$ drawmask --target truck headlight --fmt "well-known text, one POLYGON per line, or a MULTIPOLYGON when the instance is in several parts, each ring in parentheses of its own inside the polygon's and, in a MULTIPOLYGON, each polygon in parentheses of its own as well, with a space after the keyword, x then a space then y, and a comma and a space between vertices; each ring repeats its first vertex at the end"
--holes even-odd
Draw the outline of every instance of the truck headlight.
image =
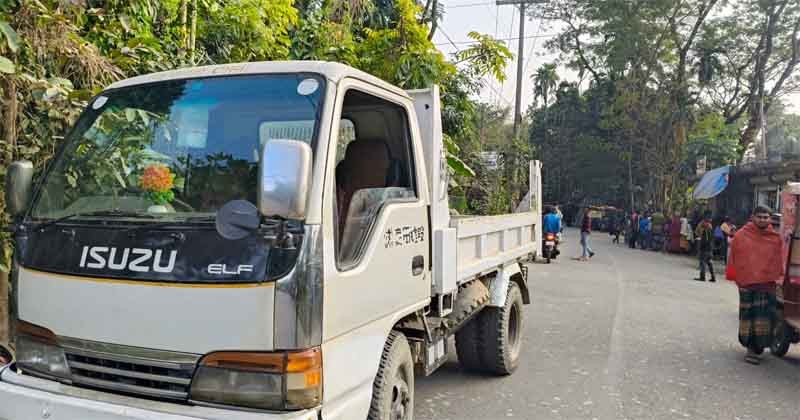
POLYGON ((288 410, 310 408, 320 405, 322 397, 322 363, 321 352, 319 347, 307 350, 292 352, 216 352, 208 354, 202 358, 192 380, 190 395, 191 401, 271 410, 288 410))
POLYGON ((70 372, 63 349, 58 345, 55 334, 49 330, 23 321, 16 321, 16 363, 23 370, 27 370, 37 373, 62 379, 69 379, 70 372))

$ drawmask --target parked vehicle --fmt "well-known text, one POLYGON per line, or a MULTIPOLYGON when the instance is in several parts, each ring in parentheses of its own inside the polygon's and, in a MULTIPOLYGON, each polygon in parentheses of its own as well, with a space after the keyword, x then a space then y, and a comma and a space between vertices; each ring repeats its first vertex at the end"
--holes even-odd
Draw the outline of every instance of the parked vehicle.
POLYGON ((773 334, 773 342, 771 346, 771 354, 782 358, 788 351, 791 345, 800 342, 800 226, 797 222, 797 207, 800 202, 800 183, 788 183, 782 194, 782 201, 780 219, 780 231, 786 245, 786 274, 783 282, 777 286, 776 295, 778 303, 777 317, 773 334))
POLYGON ((231 64, 177 70, 120 80, 93 98, 40 183, 32 188, 32 164, 18 161, 8 168, 7 210, 14 216, 15 253, 12 275, 15 362, 0 367, 0 418, 107 419, 410 419, 414 410, 414 372, 430 375, 449 358, 448 338, 454 335, 457 355, 464 368, 504 376, 514 372, 522 354, 523 304, 531 303, 525 262, 541 253, 541 164, 530 163, 530 188, 524 213, 482 217, 450 217, 438 87, 408 92, 342 64, 304 61, 231 64))

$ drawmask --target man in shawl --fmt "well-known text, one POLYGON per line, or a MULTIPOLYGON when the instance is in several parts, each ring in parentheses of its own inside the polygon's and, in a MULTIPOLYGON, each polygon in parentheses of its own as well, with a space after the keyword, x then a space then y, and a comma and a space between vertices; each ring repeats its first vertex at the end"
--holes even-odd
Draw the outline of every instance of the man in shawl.
POLYGON ((745 361, 754 364, 759 364, 763 349, 770 346, 775 319, 776 296, 776 283, 782 280, 784 269, 782 257, 782 242, 780 236, 770 224, 771 210, 763 206, 758 206, 753 213, 751 221, 736 233, 731 244, 729 264, 732 265, 732 274, 740 292, 739 327, 739 341, 747 350, 745 361))

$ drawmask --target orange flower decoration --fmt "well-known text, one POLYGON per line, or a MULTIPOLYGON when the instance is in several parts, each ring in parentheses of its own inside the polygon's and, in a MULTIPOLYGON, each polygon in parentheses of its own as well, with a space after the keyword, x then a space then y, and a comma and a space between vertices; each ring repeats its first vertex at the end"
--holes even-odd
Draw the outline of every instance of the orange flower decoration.
POLYGON ((150 192, 165 192, 169 191, 173 188, 175 175, 170 170, 167 166, 159 164, 154 164, 145 168, 140 179, 140 187, 144 190, 150 192))

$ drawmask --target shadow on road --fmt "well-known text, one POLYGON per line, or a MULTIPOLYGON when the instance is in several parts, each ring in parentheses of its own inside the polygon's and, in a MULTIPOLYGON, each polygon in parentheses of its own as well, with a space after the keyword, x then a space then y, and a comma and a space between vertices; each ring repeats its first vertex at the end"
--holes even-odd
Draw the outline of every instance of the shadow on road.
POLYGON ((494 375, 471 372, 463 370, 455 358, 453 357, 436 371, 433 375, 426 377, 417 377, 418 384, 424 387, 428 385, 433 385, 441 383, 447 383, 448 387, 463 388, 468 388, 477 384, 485 385, 487 381, 503 379, 503 377, 494 375))

